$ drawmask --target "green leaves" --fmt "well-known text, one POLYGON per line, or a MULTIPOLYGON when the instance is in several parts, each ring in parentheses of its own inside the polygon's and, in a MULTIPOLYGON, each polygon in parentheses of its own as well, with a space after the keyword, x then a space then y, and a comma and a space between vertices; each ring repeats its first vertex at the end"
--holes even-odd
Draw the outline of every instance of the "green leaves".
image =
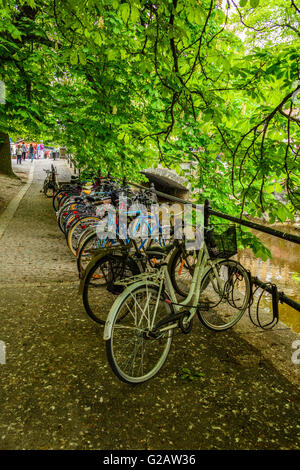
POLYGON ((131 16, 130 14, 132 22, 136 23, 139 17, 139 10, 136 6, 132 6, 131 9, 131 16))
POLYGON ((290 220, 294 220, 294 216, 286 206, 286 205, 279 203, 277 211, 277 215, 278 219, 282 222, 284 222, 288 219, 290 220))
POLYGON ((122 3, 119 8, 120 13, 122 18, 125 24, 128 20, 130 15, 130 5, 127 3, 122 3))
MULTIPOLYGON (((287 119, 278 111, 272 113, 291 90, 291 83, 297 79, 298 49, 291 35, 297 35, 292 29, 279 31, 283 38, 272 42, 278 28, 270 28, 271 21, 283 23, 296 24, 295 17, 287 18, 283 0, 272 10, 273 3, 245 0, 235 3, 244 9, 241 15, 250 28, 245 28, 232 2, 228 19, 221 8, 214 8, 209 15, 209 1, 188 0, 173 10, 171 0, 155 5, 136 0, 88 1, 83 9, 80 0, 60 2, 54 16, 52 1, 44 0, 43 9, 36 9, 34 22, 26 13, 18 19, 12 2, 7 2, 0 15, 0 79, 7 83, 7 107, 0 107, 1 123, 4 115, 11 130, 20 129, 34 135, 46 133, 50 140, 57 139, 74 150, 83 164, 106 168, 111 165, 119 175, 121 171, 138 176, 139 169, 159 163, 174 167, 192 159, 196 165, 188 175, 191 185, 198 188, 201 203, 207 196, 216 209, 239 216, 241 209, 251 216, 261 217, 263 204, 274 220, 285 219, 292 210, 290 204, 282 208, 274 197, 274 192, 286 187, 287 167, 292 179, 291 188, 296 194, 300 180, 291 149, 286 153, 288 139, 292 143, 300 141, 299 129, 295 122, 290 122, 290 139, 287 135, 287 119), (259 46, 252 28, 267 30, 259 46), (269 125, 264 137, 263 128, 266 121, 269 125), (191 147, 200 150, 191 155, 191 147), (271 122, 262 120, 272 115, 271 122)), ((290 104, 288 100, 281 109, 288 110, 290 104)))
POLYGON ((70 61, 71 65, 75 65, 78 64, 78 53, 75 51, 73 51, 70 56, 70 61))
POLYGON ((197 369, 182 368, 182 373, 181 371, 180 379, 184 381, 192 381, 196 379, 205 377, 205 373, 200 371, 197 369))
MULTIPOLYGON (((256 8, 259 4, 259 0, 250 0, 250 7, 252 8, 256 8)), ((240 4, 239 2, 240 7, 244 7, 247 6, 248 0, 240 0, 240 4)))
POLYGON ((137 6, 133 4, 127 3, 123 3, 119 5, 118 5, 114 1, 113 6, 115 9, 119 8, 119 13, 122 19, 125 24, 130 20, 134 23, 138 22, 140 12, 137 6))
POLYGON ((95 32, 94 35, 94 40, 97 45, 100 46, 104 43, 103 42, 101 34, 99 32, 95 32))
POLYGON ((203 12, 200 6, 199 5, 196 7, 190 7, 186 9, 186 13, 189 23, 198 25, 202 25, 203 23, 204 17, 203 12))
POLYGON ((79 52, 78 57, 79 57, 79 61, 81 64, 82 65, 86 65, 86 57, 84 53, 83 52, 79 52))

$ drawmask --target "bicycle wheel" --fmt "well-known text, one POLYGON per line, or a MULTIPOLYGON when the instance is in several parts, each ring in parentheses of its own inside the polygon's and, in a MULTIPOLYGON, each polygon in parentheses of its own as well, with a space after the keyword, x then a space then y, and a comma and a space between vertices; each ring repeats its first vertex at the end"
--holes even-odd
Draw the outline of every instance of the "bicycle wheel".
POLYGON ((78 241, 78 245, 76 253, 77 258, 78 258, 79 252, 83 245, 90 236, 96 233, 96 227, 94 226, 90 226, 92 227, 87 227, 81 234, 78 241))
POLYGON ((81 218, 75 223, 72 226, 67 233, 67 243, 70 250, 75 257, 79 238, 83 230, 90 226, 95 225, 100 222, 101 218, 94 216, 87 216, 82 218, 81 218))
POLYGON ((170 305, 165 302, 165 297, 162 295, 158 297, 159 290, 157 286, 144 284, 137 287, 133 285, 126 289, 120 298, 116 300, 111 310, 112 314, 111 320, 112 324, 111 337, 106 342, 106 350, 109 363, 116 376, 122 381, 129 384, 136 384, 144 382, 156 375, 164 364, 167 358, 171 345, 173 337, 173 329, 162 332, 158 335, 152 334, 149 329, 155 314, 155 323, 172 313, 170 305))
POLYGON ((195 264, 197 260, 196 251, 191 251, 187 252, 180 246, 176 251, 172 257, 170 261, 170 277, 174 288, 177 293, 183 297, 186 297, 189 293, 191 281, 193 276, 195 264))
POLYGON ((85 270, 87 266, 95 254, 95 250, 101 249, 102 245, 102 241, 99 241, 96 232, 91 233, 87 236, 78 251, 77 249, 77 266, 79 277, 82 277, 85 270))
POLYGON ((58 211, 57 217, 58 225, 60 229, 64 234, 65 222, 66 218, 69 217, 73 210, 75 211, 76 209, 81 208, 82 208, 83 210, 84 206, 74 202, 70 202, 58 211))
POLYGON ((54 207, 55 212, 59 210, 60 206, 60 204, 62 200, 66 193, 66 190, 62 190, 64 189, 57 191, 53 198, 53 209, 54 207))
POLYGON ((114 287, 118 280, 133 276, 140 273, 138 265, 130 258, 126 258, 122 255, 110 254, 102 257, 88 273, 84 283, 83 292, 83 302, 87 315, 96 322, 104 325, 110 308, 114 301, 116 296, 122 289, 114 287))
POLYGON ((44 195, 48 198, 54 197, 53 196, 54 190, 52 184, 47 182, 45 182, 43 188, 44 195))
POLYGON ((199 308, 197 313, 200 320, 207 328, 216 331, 223 331, 228 329, 235 325, 240 319, 244 313, 248 305, 250 297, 250 284, 248 274, 241 264, 233 260, 221 260, 208 270, 202 279, 201 284, 201 294, 200 299, 206 304, 199 308))
MULTIPOLYGON (((89 216, 89 214, 85 211, 79 210, 75 210, 76 214, 72 213, 72 212, 66 216, 63 220, 62 225, 63 231, 65 235, 66 239, 67 242, 68 238, 68 233, 76 223, 80 220, 89 216)), ((81 236, 83 232, 82 231, 79 238, 78 239, 78 243, 81 238, 81 236)))

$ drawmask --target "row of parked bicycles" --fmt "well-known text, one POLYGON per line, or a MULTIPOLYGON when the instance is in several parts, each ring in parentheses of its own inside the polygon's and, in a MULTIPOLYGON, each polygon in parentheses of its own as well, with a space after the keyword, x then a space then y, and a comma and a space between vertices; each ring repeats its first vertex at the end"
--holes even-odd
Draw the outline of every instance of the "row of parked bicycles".
POLYGON ((230 258, 237 252, 236 231, 234 225, 207 225, 204 229, 204 241, 201 248, 188 249, 184 236, 177 239, 172 223, 168 228, 171 238, 165 236, 166 231, 160 220, 159 214, 151 211, 158 198, 153 187, 135 189, 124 180, 119 181, 96 174, 89 183, 73 176, 70 183, 62 185, 55 189, 52 200, 59 228, 64 234, 68 248, 77 261, 77 267, 84 307, 87 314, 92 320, 104 326, 104 336, 108 361, 113 371, 120 380, 130 384, 138 384, 155 376, 164 364, 169 353, 175 329, 187 335, 191 330, 196 315, 205 327, 218 332, 229 329, 239 321, 248 307, 251 291, 248 273, 240 263, 230 258))

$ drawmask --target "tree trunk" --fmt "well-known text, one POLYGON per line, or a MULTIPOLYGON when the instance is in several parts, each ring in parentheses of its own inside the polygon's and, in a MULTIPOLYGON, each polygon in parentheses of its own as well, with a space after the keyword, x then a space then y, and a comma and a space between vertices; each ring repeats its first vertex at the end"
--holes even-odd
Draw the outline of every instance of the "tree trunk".
POLYGON ((11 163, 10 146, 9 138, 8 134, 7 134, 0 132, 0 174, 3 174, 14 177, 15 175, 13 172, 11 163))

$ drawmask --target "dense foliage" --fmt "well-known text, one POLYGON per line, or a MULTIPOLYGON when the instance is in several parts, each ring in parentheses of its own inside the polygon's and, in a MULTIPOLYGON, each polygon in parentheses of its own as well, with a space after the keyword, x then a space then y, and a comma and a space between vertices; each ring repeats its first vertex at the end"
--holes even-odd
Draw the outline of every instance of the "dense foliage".
POLYGON ((6 105, 0 105, 0 130, 8 132, 14 137, 25 136, 67 146, 81 165, 88 165, 137 179, 141 168, 159 163, 179 170, 179 162, 193 160, 198 163, 192 177, 192 185, 200 190, 199 199, 209 197, 215 207, 229 213, 260 216, 267 211, 271 222, 293 217, 294 210, 300 207, 299 185, 300 101, 300 47, 300 2, 290 0, 161 0, 155 4, 144 0, 0 0, 0 79, 6 83, 6 105), (284 191, 285 204, 274 197, 284 191))

